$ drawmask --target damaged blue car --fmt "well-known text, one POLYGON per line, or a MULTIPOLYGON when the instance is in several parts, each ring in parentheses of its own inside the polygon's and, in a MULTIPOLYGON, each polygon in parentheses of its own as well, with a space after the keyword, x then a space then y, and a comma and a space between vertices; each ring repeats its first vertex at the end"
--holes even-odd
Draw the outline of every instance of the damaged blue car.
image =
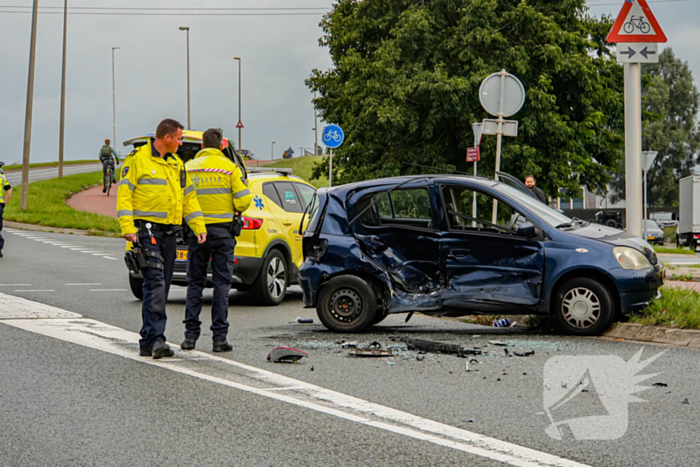
POLYGON ((568 217, 538 201, 522 183, 507 174, 499 173, 500 181, 478 177, 447 175, 408 176, 366 181, 318 190, 305 216, 308 221, 303 237, 304 260, 299 276, 306 308, 315 307, 321 321, 328 329, 338 332, 356 332, 380 322, 390 314, 417 312, 437 316, 528 314, 555 315, 562 329, 573 335, 597 335, 604 331, 618 313, 627 314, 644 306, 657 295, 664 278, 664 270, 654 251, 646 241, 622 231, 568 217))

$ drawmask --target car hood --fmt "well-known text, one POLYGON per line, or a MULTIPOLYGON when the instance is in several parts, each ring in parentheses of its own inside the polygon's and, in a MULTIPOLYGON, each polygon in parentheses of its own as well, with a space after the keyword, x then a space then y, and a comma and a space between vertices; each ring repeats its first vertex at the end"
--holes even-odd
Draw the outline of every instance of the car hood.
POLYGON ((643 247, 651 248, 647 242, 641 238, 637 237, 630 233, 606 226, 592 223, 585 227, 578 229, 565 231, 570 234, 603 242, 618 246, 627 246, 639 249, 643 247))

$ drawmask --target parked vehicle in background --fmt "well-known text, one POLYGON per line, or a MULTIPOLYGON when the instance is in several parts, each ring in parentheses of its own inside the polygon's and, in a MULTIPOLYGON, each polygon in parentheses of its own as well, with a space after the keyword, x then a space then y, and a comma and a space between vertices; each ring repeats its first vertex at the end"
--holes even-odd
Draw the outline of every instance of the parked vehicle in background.
POLYGON ((646 219, 648 220, 644 220, 644 227, 646 232, 647 240, 650 244, 664 245, 664 232, 656 221, 651 219, 646 219))
POLYGON ((254 154, 250 152, 251 151, 246 149, 243 149, 239 150, 239 153, 244 160, 253 160, 253 158, 254 154))
POLYGON ((431 175, 398 177, 367 181, 319 189, 308 210, 310 219, 303 235, 304 260, 299 275, 306 308, 315 307, 322 323, 334 332, 356 332, 381 321, 389 314, 418 312, 439 316, 460 316, 474 314, 553 314, 565 332, 581 335, 595 335, 605 331, 617 313, 628 313, 645 305, 656 296, 663 282, 664 270, 655 253, 646 241, 626 232, 568 217, 538 201, 520 181, 507 174, 499 173, 500 181, 468 176, 431 175), (494 201, 498 201, 496 221, 492 220, 494 201), (477 204, 476 214, 473 209, 474 196, 477 204))
POLYGON ((674 227, 678 225, 677 215, 673 212, 664 211, 662 212, 654 212, 649 214, 649 218, 656 221, 660 228, 664 229, 668 227, 674 227))
POLYGON ((598 224, 605 225, 612 228, 618 229, 622 229, 622 217, 620 211, 598 211, 595 215, 594 222, 598 224))
POLYGON ((700 239, 700 175, 691 175, 680 180, 679 185, 679 217, 676 242, 678 247, 684 246, 688 246, 691 250, 695 250, 700 239))

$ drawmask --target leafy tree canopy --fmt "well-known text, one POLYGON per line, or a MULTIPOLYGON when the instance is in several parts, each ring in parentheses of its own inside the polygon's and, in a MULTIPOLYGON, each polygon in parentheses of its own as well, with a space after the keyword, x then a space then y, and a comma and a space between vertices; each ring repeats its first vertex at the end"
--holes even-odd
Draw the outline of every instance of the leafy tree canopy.
MULTIPOLYGON (((623 120, 622 68, 616 64, 605 38, 612 24, 610 18, 594 19, 586 14, 585 0, 340 0, 321 23, 324 33, 319 44, 328 47, 335 67, 327 71, 314 70, 306 85, 320 93, 315 102, 324 120, 342 125, 347 138, 334 159, 334 182, 348 182, 377 177, 432 171, 406 164, 420 164, 472 172, 472 164, 465 161, 465 149, 473 145, 472 123, 490 117, 481 107, 477 92, 484 77, 504 69, 519 77, 528 94, 523 109, 511 118, 520 121, 519 137, 503 139, 501 170, 520 177, 530 173, 538 177, 538 185, 553 197, 562 186, 576 194, 583 183, 593 190, 607 185, 609 169, 616 166, 621 153, 623 120)), ((483 136, 479 173, 488 177, 494 174, 496 137, 483 136)), ((327 170, 327 162, 316 168, 319 173, 327 170)))

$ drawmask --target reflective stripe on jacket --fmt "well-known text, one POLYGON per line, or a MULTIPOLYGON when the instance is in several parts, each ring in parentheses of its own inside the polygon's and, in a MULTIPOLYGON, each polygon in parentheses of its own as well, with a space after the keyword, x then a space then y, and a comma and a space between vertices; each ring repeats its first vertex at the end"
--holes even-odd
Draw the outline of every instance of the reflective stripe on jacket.
POLYGON ((191 160, 187 162, 186 167, 190 178, 196 189, 197 197, 203 213, 206 224, 230 222, 233 218, 235 212, 243 212, 248 208, 252 200, 252 195, 238 166, 227 158, 220 150, 213 148, 208 148, 201 151, 191 160))
POLYGON ((163 224, 181 225, 183 219, 197 235, 206 232, 201 210, 196 196, 195 189, 190 180, 179 157, 169 154, 164 158, 152 155, 151 142, 136 149, 124 160, 119 185, 117 201, 117 214, 123 235, 137 233, 133 220, 138 219, 163 224), (181 176, 184 182, 184 188, 181 184, 181 176))
POLYGON ((0 204, 4 204, 5 202, 5 194, 11 187, 4 173, 0 173, 0 204))

